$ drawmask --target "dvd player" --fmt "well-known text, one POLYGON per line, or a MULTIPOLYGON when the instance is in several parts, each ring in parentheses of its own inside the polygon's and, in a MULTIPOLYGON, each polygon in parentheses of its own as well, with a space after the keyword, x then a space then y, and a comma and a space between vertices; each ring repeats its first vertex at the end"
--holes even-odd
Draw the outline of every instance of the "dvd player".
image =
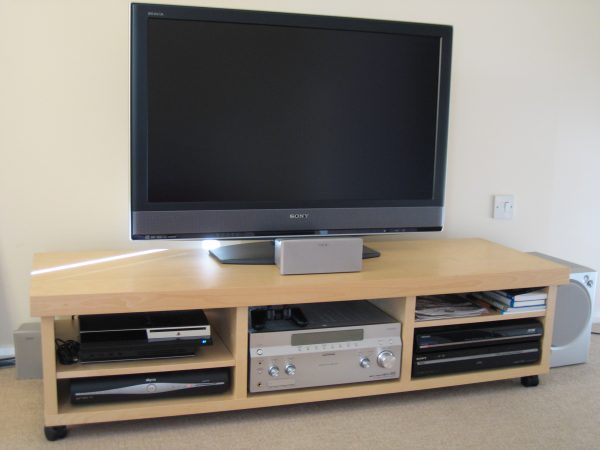
POLYGON ((415 332, 412 372, 412 377, 447 374, 476 370, 497 368, 538 362, 541 354, 540 343, 543 332, 542 324, 535 319, 518 319, 502 322, 484 323, 428 328, 415 332))
POLYGON ((456 373, 477 370, 491 369, 538 362, 540 355, 540 346, 538 341, 499 345, 484 347, 467 348, 455 350, 419 354, 414 356, 412 372, 413 377, 456 373))
POLYGON ((122 360, 163 358, 180 357, 194 355, 199 347, 212 344, 211 329, 203 310, 190 310, 188 311, 172 311, 122 314, 85 315, 79 317, 80 333, 80 340, 79 361, 83 363, 92 362, 102 362, 122 360))
POLYGON ((518 319, 500 322, 482 323, 428 328, 415 332, 415 348, 416 352, 422 352, 469 347, 494 345, 504 343, 537 340, 543 335, 543 329, 541 323, 533 319, 518 319))
POLYGON ((165 372, 154 374, 143 374, 77 379, 72 380, 70 384, 70 399, 72 404, 88 404, 126 400, 136 400, 185 396, 215 394, 226 392, 230 385, 229 369, 223 368, 174 372, 165 372))

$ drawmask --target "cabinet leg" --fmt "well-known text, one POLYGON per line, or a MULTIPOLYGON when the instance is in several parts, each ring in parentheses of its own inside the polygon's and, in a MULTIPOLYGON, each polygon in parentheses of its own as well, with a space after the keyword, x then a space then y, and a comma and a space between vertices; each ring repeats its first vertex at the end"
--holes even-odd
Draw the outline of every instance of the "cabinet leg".
POLYGON ((65 438, 67 435, 67 426, 53 426, 51 427, 44 427, 44 432, 45 436, 48 441, 54 441, 65 438))
POLYGON ((534 387, 538 385, 539 383, 539 376, 537 375, 531 375, 533 376, 529 376, 521 377, 521 384, 525 387, 534 387))

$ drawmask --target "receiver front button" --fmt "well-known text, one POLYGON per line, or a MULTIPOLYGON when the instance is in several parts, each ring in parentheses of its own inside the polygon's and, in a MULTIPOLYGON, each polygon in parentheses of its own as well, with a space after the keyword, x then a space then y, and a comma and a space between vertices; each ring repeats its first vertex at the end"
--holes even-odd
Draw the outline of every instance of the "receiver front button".
POLYGON ((390 369, 393 368, 395 363, 396 359, 395 355, 390 351, 388 350, 384 350, 378 355, 377 362, 379 366, 386 369, 390 369))
POLYGON ((285 371, 287 375, 291 376, 295 375, 296 371, 296 366, 293 364, 289 364, 285 366, 285 371))

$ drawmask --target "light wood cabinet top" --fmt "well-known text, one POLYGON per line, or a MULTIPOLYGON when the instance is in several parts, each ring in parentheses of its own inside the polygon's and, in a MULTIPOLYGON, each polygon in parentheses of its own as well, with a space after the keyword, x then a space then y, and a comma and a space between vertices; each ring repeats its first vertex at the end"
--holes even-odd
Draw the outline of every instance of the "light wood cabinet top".
POLYGON ((171 250, 107 261, 106 257, 127 255, 127 251, 111 252, 46 253, 34 255, 33 271, 54 268, 59 269, 32 275, 31 292, 31 316, 47 316, 226 307, 402 297, 407 296, 555 285, 568 283, 569 268, 481 239, 456 239, 452 240, 402 240, 370 242, 369 246, 381 252, 381 257, 363 261, 363 271, 354 273, 280 276, 277 266, 243 265, 222 265, 201 249, 171 250), (66 268, 60 266, 88 262, 84 266, 66 268))

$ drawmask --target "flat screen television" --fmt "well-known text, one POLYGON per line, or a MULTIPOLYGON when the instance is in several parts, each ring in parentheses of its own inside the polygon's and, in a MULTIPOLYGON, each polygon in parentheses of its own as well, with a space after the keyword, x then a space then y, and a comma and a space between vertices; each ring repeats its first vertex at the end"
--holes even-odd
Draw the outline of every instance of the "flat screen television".
POLYGON ((363 235, 442 230, 443 221, 452 37, 451 26, 311 15, 132 3, 131 52, 131 238, 136 239, 268 239, 279 237, 363 235))

